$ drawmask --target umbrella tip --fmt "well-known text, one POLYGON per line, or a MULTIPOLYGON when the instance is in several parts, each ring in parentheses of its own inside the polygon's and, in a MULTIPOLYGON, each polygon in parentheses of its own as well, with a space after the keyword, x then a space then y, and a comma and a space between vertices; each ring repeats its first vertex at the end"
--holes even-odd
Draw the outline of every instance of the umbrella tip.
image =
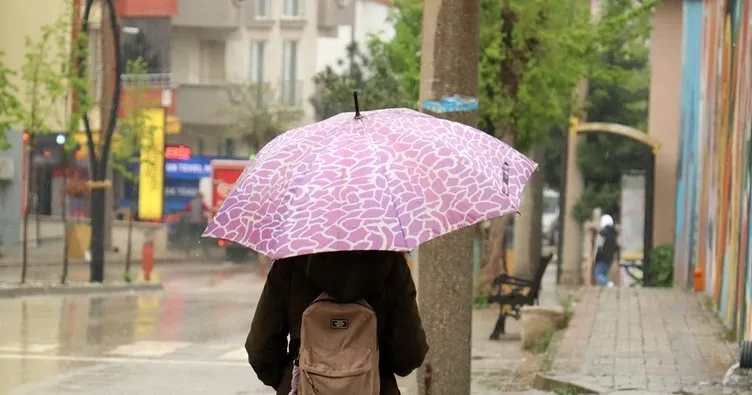
POLYGON ((358 90, 353 90, 353 95, 355 110, 355 118, 357 119, 361 117, 359 106, 357 91, 358 90))

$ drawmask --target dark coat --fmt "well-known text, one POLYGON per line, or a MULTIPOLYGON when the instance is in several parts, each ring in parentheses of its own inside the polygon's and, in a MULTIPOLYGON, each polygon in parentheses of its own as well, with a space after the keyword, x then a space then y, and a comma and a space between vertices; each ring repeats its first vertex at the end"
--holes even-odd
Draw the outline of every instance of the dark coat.
POLYGON ((292 362, 297 354, 302 314, 309 304, 323 291, 340 300, 353 301, 363 298, 372 306, 377 315, 380 358, 381 395, 400 395, 394 374, 406 376, 421 365, 429 348, 427 344, 416 301, 416 289, 408 266, 403 255, 395 252, 368 252, 326 253, 279 260, 272 265, 254 316, 250 331, 245 345, 251 365, 261 381, 276 390, 278 395, 288 395, 291 386, 292 362), (289 333, 292 340, 289 350, 287 339, 289 333))
POLYGON ((597 245, 596 262, 604 262, 610 265, 617 254, 619 249, 618 242, 618 233, 613 226, 607 226, 600 230, 598 240, 599 244, 597 245))

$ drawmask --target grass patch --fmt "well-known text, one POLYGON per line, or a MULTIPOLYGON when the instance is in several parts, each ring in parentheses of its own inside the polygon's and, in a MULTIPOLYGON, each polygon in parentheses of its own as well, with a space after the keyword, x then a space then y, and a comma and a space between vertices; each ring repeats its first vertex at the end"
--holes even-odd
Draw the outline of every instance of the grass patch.
POLYGON ((554 389, 552 392, 556 395, 578 395, 578 391, 574 387, 568 386, 567 387, 554 389))
POLYGON ((723 334, 722 339, 727 342, 736 342, 737 340, 737 334, 735 329, 731 328, 725 328, 724 326, 724 330, 723 334))
POLYGON ((473 308, 476 309, 484 309, 489 307, 489 305, 487 297, 482 295, 476 295, 473 300, 473 308))
POLYGON ((544 333, 536 342, 531 349, 531 352, 536 355, 544 354, 548 349, 553 339, 554 335, 557 332, 552 330, 544 333))

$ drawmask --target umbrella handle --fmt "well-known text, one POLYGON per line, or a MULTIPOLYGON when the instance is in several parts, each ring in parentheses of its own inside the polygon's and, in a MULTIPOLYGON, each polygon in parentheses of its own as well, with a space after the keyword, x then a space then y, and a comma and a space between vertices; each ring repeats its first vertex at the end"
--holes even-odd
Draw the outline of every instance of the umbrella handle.
POLYGON ((353 90, 353 95, 355 110, 355 119, 359 119, 361 116, 359 107, 359 103, 358 99, 357 90, 353 90))

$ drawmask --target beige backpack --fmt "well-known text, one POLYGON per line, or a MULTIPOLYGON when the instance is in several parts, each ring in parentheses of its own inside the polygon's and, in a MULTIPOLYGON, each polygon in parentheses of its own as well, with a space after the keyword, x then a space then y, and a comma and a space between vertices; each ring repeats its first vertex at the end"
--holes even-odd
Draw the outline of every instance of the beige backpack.
POLYGON ((293 377, 293 392, 302 395, 379 395, 380 391, 378 338, 377 333, 377 318, 375 312, 365 300, 351 303, 341 302, 323 293, 304 310, 301 324, 299 356, 295 363, 295 371, 293 377))

